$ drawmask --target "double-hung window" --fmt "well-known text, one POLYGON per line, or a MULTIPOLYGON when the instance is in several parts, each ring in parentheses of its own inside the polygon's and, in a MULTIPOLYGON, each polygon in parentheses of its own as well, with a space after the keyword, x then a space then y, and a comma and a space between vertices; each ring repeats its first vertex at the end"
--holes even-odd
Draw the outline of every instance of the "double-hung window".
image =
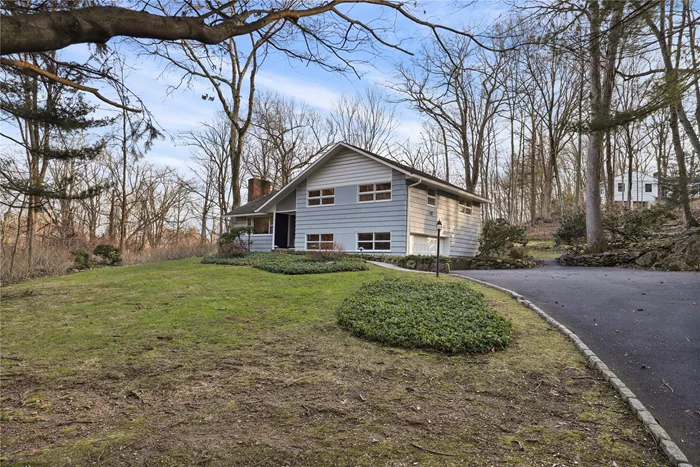
POLYGON ((459 204, 459 211, 460 213, 468 215, 472 215, 472 204, 470 201, 466 200, 460 199, 459 204))
POLYGON ((335 188, 327 188, 325 189, 308 190, 307 195, 307 206, 334 205, 335 195, 335 188))
POLYGON ((651 183, 647 183, 644 185, 645 193, 651 193, 652 191, 652 185, 651 183))
POLYGON ((386 182, 384 183, 380 183, 360 185, 358 190, 359 194, 358 202, 386 201, 391 200, 391 182, 386 182))
POLYGON ((306 249, 309 250, 332 250, 334 247, 334 234, 307 234, 306 249))
POLYGON ((357 242, 358 251, 361 247, 364 251, 391 251, 391 232, 376 232, 374 233, 358 233, 358 244, 357 242))
POLYGON ((625 184, 623 183, 618 183, 617 186, 617 191, 620 192, 624 192, 624 188, 625 184))
POLYGON ((427 191, 427 205, 430 206, 436 206, 437 195, 437 191, 433 189, 428 188, 427 191))

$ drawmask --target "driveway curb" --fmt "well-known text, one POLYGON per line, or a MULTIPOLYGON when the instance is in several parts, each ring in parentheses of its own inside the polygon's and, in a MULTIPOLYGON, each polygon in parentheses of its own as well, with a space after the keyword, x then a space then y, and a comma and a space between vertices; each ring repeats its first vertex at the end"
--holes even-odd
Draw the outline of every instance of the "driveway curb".
POLYGON ((603 377, 619 394, 623 401, 627 402, 633 412, 646 428, 674 466, 679 467, 692 467, 676 443, 672 441, 670 437, 637 397, 588 347, 578 336, 523 296, 509 289, 474 278, 455 274, 449 274, 455 277, 459 277, 507 293, 519 303, 533 310, 552 326, 557 328, 573 342, 586 359, 588 366, 597 370, 603 377))

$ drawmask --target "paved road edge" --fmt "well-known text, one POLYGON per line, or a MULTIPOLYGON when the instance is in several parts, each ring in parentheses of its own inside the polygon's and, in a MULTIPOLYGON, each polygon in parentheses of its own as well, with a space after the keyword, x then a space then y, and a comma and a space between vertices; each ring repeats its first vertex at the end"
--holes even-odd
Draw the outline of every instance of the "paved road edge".
POLYGON ((630 407, 632 411, 643 424, 675 467, 692 467, 688 462, 687 458, 676 444, 631 390, 596 355, 578 336, 523 296, 511 290, 488 282, 462 275, 450 274, 450 275, 464 279, 507 293, 519 303, 533 310, 552 326, 558 329, 570 339, 584 356, 589 367, 596 369, 630 407))

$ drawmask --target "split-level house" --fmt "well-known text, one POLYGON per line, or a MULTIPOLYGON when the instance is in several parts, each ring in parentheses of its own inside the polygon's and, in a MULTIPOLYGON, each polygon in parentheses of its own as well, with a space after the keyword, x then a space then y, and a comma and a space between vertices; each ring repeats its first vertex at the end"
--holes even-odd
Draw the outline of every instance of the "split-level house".
MULTIPOLYGON (((658 200, 658 179, 652 176, 641 172, 634 171, 632 174, 632 181, 631 185, 632 189, 631 194, 632 205, 633 209, 648 208, 658 200)), ((627 205, 629 198, 629 178, 628 174, 616 176, 613 181, 614 195, 614 203, 621 204, 627 205)), ((606 200, 606 185, 601 183, 601 199, 604 204, 606 200)))
POLYGON ((351 253, 366 252, 398 255, 419 254, 435 254, 437 247, 437 220, 442 222, 440 253, 449 256, 472 256, 476 253, 481 225, 481 205, 490 201, 436 177, 345 143, 337 143, 281 190, 271 191, 269 182, 254 178, 248 182, 248 203, 233 210, 226 215, 231 227, 250 226, 253 232, 249 238, 251 251, 269 251, 277 249, 311 250, 332 248, 338 246, 351 253))

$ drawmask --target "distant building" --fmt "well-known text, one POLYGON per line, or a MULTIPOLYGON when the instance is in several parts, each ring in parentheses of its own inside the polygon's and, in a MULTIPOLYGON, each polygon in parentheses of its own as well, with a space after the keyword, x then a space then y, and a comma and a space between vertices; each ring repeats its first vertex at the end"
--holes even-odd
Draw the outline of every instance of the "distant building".
MULTIPOLYGON (((631 196, 633 209, 642 209, 647 208, 658 200, 658 181, 655 177, 639 172, 632 172, 632 189, 631 196)), ((615 176, 613 185, 614 189, 614 202, 626 205, 629 199, 628 196, 629 181, 628 174, 615 176)), ((601 186, 601 194, 602 202, 606 203, 606 187, 603 183, 601 186)))

